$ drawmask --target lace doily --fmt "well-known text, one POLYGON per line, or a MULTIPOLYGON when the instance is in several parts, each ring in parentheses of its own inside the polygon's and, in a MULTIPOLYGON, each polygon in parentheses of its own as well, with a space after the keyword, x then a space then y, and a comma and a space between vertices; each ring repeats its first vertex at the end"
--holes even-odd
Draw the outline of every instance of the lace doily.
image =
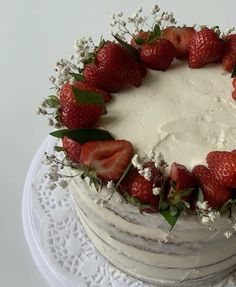
MULTIPOLYGON (((152 285, 139 281, 125 274, 114 267, 105 260, 95 249, 84 232, 74 209, 72 199, 68 190, 58 188, 52 191, 47 188, 42 179, 47 171, 45 166, 41 163, 44 157, 44 152, 52 152, 55 140, 48 137, 41 146, 35 156, 29 169, 25 183, 22 208, 24 229, 27 241, 34 259, 38 267, 51 286, 59 287, 63 286, 70 287, 154 287, 152 285)), ((217 284, 217 286, 236 287, 236 276, 231 276, 227 281, 217 284)))

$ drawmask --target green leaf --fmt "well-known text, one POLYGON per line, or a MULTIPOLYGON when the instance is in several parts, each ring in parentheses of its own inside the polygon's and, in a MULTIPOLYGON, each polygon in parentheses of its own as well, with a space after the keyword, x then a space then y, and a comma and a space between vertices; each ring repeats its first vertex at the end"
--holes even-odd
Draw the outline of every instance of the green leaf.
POLYGON ((59 98, 58 97, 54 95, 50 95, 47 99, 44 100, 44 102, 48 108, 55 108, 55 109, 59 108, 60 104, 59 98))
POLYGON ((89 64, 94 63, 96 57, 95 53, 89 53, 85 56, 85 60, 82 62, 85 64, 89 64))
POLYGON ((232 78, 236 77, 236 62, 235 60, 234 66, 232 71, 231 78, 232 78))
POLYGON ((122 40, 122 39, 117 36, 113 34, 111 35, 124 47, 125 47, 130 55, 135 58, 136 61, 140 61, 140 56, 138 51, 132 46, 126 42, 122 40))
POLYGON ((176 181, 172 181, 171 183, 171 187, 175 190, 176 190, 176 184, 177 186, 176 181))
POLYGON ((138 37, 133 40, 139 45, 141 45, 145 43, 145 40, 143 38, 139 37, 138 37))
POLYGON ((74 78, 76 81, 80 81, 83 82, 84 80, 83 75, 78 73, 70 73, 74 78))
POLYGON ((95 128, 90 129, 83 128, 79 129, 75 129, 71 130, 67 129, 63 129, 52 132, 49 134, 51 135, 58 138, 62 138, 65 136, 66 136, 77 142, 81 144, 83 144, 90 141, 105 140, 114 140, 113 136, 107 131, 99 129, 93 129, 95 128))
POLYGON ((198 189, 197 200, 202 203, 204 200, 204 196, 202 191, 200 188, 198 189))
POLYGON ((62 152, 63 151, 64 153, 65 149, 63 147, 59 146, 54 146, 54 150, 57 152, 62 152))
POLYGON ((150 43, 154 42, 157 38, 159 38, 161 34, 161 30, 159 25, 155 25, 153 31, 151 31, 149 35, 148 40, 147 42, 150 43))
POLYGON ((171 227, 170 231, 172 230, 177 221, 181 214, 181 210, 177 210, 176 214, 174 215, 171 214, 171 212, 170 208, 166 208, 168 209, 161 210, 159 211, 160 213, 164 218, 170 225, 171 227))
POLYGON ((83 91, 83 90, 73 87, 72 87, 74 95, 76 99, 77 103, 83 104, 87 104, 96 105, 102 107, 103 111, 103 114, 106 114, 106 109, 104 99, 102 95, 100 93, 94 92, 83 91))

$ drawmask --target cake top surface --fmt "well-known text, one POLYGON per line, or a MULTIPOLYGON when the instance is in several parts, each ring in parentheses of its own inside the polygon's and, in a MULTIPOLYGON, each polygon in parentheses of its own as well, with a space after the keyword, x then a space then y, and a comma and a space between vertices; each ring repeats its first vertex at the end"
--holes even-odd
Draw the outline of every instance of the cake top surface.
POLYGON ((161 152, 164 156, 165 160, 170 164, 175 161, 185 165, 189 168, 193 168, 197 164, 205 164, 206 153, 215 150, 231 150, 235 148, 234 140, 236 131, 235 127, 236 113, 235 114, 236 107, 230 95, 231 91, 231 82, 229 74, 225 74, 220 66, 216 65, 212 65, 208 66, 203 69, 191 69, 182 61, 176 60, 167 72, 149 70, 147 75, 144 80, 142 86, 138 88, 129 88, 115 95, 113 102, 107 105, 108 115, 102 118, 98 124, 105 127, 112 132, 115 137, 125 139, 132 142, 137 153, 148 153, 152 148, 156 152, 161 152))

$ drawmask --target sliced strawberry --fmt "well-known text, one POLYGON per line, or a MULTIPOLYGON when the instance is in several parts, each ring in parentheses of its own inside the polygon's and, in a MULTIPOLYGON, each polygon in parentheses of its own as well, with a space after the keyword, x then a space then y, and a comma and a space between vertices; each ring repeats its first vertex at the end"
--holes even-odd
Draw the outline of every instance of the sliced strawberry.
POLYGON ((122 82, 130 84, 136 86, 140 86, 142 81, 142 76, 140 71, 139 66, 135 59, 128 53, 126 49, 119 44, 108 41, 97 51, 96 57, 98 67, 103 67, 106 72, 114 78, 119 80, 122 82))
POLYGON ((223 52, 222 63, 224 70, 228 72, 231 72, 234 66, 236 59, 236 34, 230 34, 232 35, 228 35, 225 39, 226 41, 224 44, 223 52))
POLYGON ((194 34, 189 44, 189 57, 188 62, 190 67, 193 68, 198 68, 202 67, 207 64, 212 63, 218 62, 222 59, 222 54, 223 42, 213 30, 208 28, 204 28, 194 34))
POLYGON ((133 37, 130 43, 132 46, 138 50, 140 50, 142 44, 141 44, 136 43, 141 41, 140 40, 144 42, 146 42, 147 41, 150 34, 150 32, 142 31, 141 30, 138 34, 133 37))
POLYGON ((78 163, 80 162, 81 144, 65 136, 64 136, 62 141, 63 147, 67 154, 68 158, 72 160, 74 162, 78 163))
POLYGON ((208 203, 210 207, 215 208, 219 208, 231 198, 231 191, 228 189, 222 186, 220 182, 214 177, 208 168, 202 165, 198 165, 200 166, 195 166, 192 172, 196 177, 199 185, 203 193, 204 198, 208 203))
POLYGON ((79 89, 85 91, 98 93, 103 96, 104 100, 105 103, 109 102, 111 100, 111 96, 108 92, 98 88, 94 87, 87 83, 78 81, 74 83, 74 86, 79 89))
POLYGON ((176 54, 176 50, 174 46, 169 40, 161 38, 159 38, 154 41, 155 42, 143 44, 141 48, 140 54, 141 60, 144 64, 147 67, 151 69, 164 71, 169 68, 174 59, 174 58, 176 54))
POLYGON ((129 193, 132 196, 138 199, 141 203, 150 205, 152 207, 150 208, 144 209, 144 211, 149 212, 156 212, 158 209, 159 199, 159 195, 154 195, 153 192, 153 188, 161 186, 163 181, 163 172, 156 168, 152 162, 145 164, 144 168, 150 168, 151 174, 151 178, 149 181, 142 176, 137 169, 132 169, 122 182, 121 185, 122 189, 129 193))
POLYGON ((124 86, 123 82, 111 76, 103 67, 99 67, 94 64, 88 64, 84 66, 83 75, 86 82, 91 85, 109 92, 117 92, 124 86))
POLYGON ((215 178, 220 181, 223 186, 227 188, 236 188, 236 153, 234 152, 220 151, 215 151, 208 153, 207 158, 208 167, 215 178))
POLYGON ((167 39, 172 42, 175 47, 177 52, 176 54, 176 58, 182 58, 188 55, 188 50, 190 41, 195 33, 196 33, 195 29, 192 27, 168 27, 162 31, 162 34, 165 39, 167 39))
POLYGON ((97 176, 104 180, 111 180, 115 181, 119 179, 130 162, 132 158, 133 154, 133 148, 131 143, 127 141, 123 140, 109 140, 105 141, 94 141, 85 143, 82 147, 80 158, 81 158, 81 163, 86 165, 96 170, 97 176))
POLYGON ((183 190, 187 188, 194 188, 196 185, 196 180, 193 174, 183 165, 182 165, 175 162, 171 165, 170 177, 172 182, 174 181, 176 184, 175 189, 177 192, 183 190))

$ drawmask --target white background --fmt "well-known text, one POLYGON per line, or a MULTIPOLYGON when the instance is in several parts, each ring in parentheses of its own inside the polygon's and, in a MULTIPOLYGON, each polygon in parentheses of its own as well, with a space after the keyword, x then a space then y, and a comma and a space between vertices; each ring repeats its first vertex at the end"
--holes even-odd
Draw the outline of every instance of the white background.
POLYGON ((105 38, 109 36, 109 19, 112 12, 124 11, 130 16, 140 4, 148 10, 154 3, 158 3, 164 11, 173 11, 175 16, 180 23, 192 24, 197 23, 215 25, 223 27, 236 26, 235 16, 236 6, 235 0, 200 0, 196 1, 186 0, 159 0, 158 2, 150 0, 103 0, 97 1, 93 0, 70 0, 66 1, 52 0, 0 0, 0 121, 1 125, 0 146, 0 261, 0 287, 47 287, 47 284, 37 270, 32 259, 24 238, 21 217, 21 208, 22 190, 26 173, 32 158, 38 147, 49 131, 45 119, 35 115, 35 109, 42 99, 50 94, 48 77, 52 75, 55 62, 61 57, 68 57, 73 51, 74 40, 84 35, 92 36, 97 41, 102 33, 105 38))

